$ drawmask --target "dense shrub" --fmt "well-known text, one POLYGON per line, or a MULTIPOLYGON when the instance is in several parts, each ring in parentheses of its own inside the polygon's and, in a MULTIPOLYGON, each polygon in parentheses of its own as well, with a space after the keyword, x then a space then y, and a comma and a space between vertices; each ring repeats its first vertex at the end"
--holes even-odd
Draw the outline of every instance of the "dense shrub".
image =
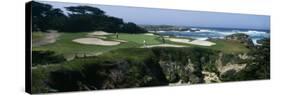
POLYGON ((226 81, 233 81, 250 80, 265 79, 269 79, 270 77, 270 40, 268 39, 262 39, 264 40, 260 41, 262 45, 260 46, 255 46, 250 53, 250 55, 254 57, 254 59, 249 61, 248 62, 247 67, 246 65, 245 69, 244 69, 237 73, 227 77, 223 77, 222 79, 226 81))
MULTIPOLYGON (((251 72, 252 73, 248 73, 253 75, 254 78, 259 79, 269 79, 270 77, 270 39, 264 39, 259 42, 263 45, 259 46, 257 46, 256 49, 253 50, 253 56, 255 57, 254 62, 258 63, 256 64, 252 64, 248 66, 249 69, 251 68, 252 70, 247 70, 249 71, 245 73, 251 72)), ((253 76, 248 76, 248 77, 252 77, 253 76)))
POLYGON ((60 63, 66 61, 66 60, 63 55, 55 54, 55 52, 51 51, 32 51, 32 66, 41 65, 51 64, 55 64, 60 63))
MULTIPOLYGON (((207 71, 216 73, 222 81, 232 81, 241 80, 260 79, 269 78, 269 60, 259 61, 260 60, 251 61, 246 67, 239 72, 232 70, 227 71, 221 76, 216 63, 219 58, 219 52, 210 49, 202 48, 162 48, 158 48, 125 48, 112 51, 93 57, 89 57, 77 58, 73 60, 64 62, 66 64, 61 64, 56 66, 48 67, 49 69, 44 68, 44 70, 50 70, 47 72, 33 73, 35 77, 33 78, 34 86, 36 86, 33 92, 37 93, 40 92, 50 92, 50 90, 57 92, 67 91, 88 90, 104 89, 123 88, 154 86, 167 85, 171 83, 177 82, 181 79, 183 83, 189 83, 193 84, 200 83, 204 83, 204 76, 201 71, 207 71), (253 62, 259 62, 256 64, 249 64, 253 62)), ((230 58, 234 56, 229 55, 221 58, 229 58, 224 61, 232 61, 230 58)), ((266 48, 261 47, 257 50, 264 52, 268 52, 266 48)), ((38 68, 33 70, 39 72, 42 68, 38 68)), ((266 58, 267 55, 260 55, 260 57, 266 58)))

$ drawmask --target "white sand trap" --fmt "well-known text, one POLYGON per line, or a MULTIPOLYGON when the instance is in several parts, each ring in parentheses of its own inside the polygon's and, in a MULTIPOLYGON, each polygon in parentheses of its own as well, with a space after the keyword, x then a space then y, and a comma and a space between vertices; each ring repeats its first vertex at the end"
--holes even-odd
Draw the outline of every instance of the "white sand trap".
POLYGON ((169 38, 170 42, 171 41, 182 43, 189 43, 191 41, 188 39, 181 39, 173 38, 169 38))
POLYGON ((103 36, 93 36, 91 37, 102 39, 107 39, 107 37, 103 36))
POLYGON ((144 33, 144 35, 153 36, 155 35, 152 33, 144 33))
POLYGON ((204 46, 210 46, 215 45, 217 44, 209 41, 201 40, 194 40, 189 43, 192 44, 204 46))
POLYGON ((112 46, 120 44, 120 42, 112 41, 105 41, 101 39, 95 38, 77 38, 79 39, 74 39, 73 41, 81 44, 96 45, 111 46, 112 46))
POLYGON ((173 38, 169 38, 170 41, 182 43, 192 44, 196 45, 207 46, 211 46, 216 44, 217 43, 209 42, 211 41, 199 40, 195 40, 191 41, 188 39, 181 39, 173 38))
POLYGON ((98 36, 111 35, 113 33, 109 33, 102 31, 95 31, 87 34, 90 36, 98 36))
POLYGON ((142 48, 146 48, 159 47, 188 47, 186 46, 180 45, 166 44, 160 44, 156 45, 150 45, 140 47, 142 48))

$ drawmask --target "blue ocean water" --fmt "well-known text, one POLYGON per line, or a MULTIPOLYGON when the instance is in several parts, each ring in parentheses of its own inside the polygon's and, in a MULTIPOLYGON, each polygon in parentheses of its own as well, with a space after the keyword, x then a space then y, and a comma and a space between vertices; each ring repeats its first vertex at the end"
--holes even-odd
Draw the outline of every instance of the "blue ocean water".
POLYGON ((223 39, 225 36, 237 33, 243 33, 249 35, 252 40, 254 44, 257 44, 257 40, 259 40, 265 38, 269 38, 270 36, 270 31, 268 30, 263 30, 245 29, 217 29, 205 28, 201 29, 200 27, 199 31, 192 32, 190 31, 159 31, 157 32, 163 35, 170 35, 178 37, 186 37, 195 39, 200 40, 207 40, 208 38, 212 38, 223 39))

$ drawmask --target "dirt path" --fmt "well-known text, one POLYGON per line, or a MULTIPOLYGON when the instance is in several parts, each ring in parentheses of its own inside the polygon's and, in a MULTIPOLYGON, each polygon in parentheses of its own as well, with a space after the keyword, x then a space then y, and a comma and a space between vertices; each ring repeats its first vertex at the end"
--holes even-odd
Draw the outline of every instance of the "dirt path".
POLYGON ((52 43, 55 43, 57 38, 61 35, 59 33, 55 31, 50 31, 52 32, 44 33, 44 38, 37 40, 32 40, 32 46, 36 46, 35 47, 44 45, 52 43))

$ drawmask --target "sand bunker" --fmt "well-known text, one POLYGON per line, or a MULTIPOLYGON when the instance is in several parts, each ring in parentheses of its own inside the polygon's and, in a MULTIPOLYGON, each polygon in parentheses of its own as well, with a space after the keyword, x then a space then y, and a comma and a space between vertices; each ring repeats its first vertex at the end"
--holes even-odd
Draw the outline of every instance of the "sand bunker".
POLYGON ((107 37, 103 36, 90 36, 92 37, 102 39, 107 39, 107 37))
POLYGON ((156 45, 152 45, 142 46, 142 48, 146 48, 159 47, 188 47, 186 46, 179 45, 167 44, 160 44, 156 45))
POLYGON ((183 43, 189 43, 191 41, 188 39, 181 39, 173 38, 169 38, 170 41, 183 43))
POLYGON ((35 47, 44 45, 48 44, 55 43, 57 39, 60 35, 57 31, 49 31, 48 33, 44 33, 44 38, 39 40, 32 40, 32 46, 36 46, 35 47))
POLYGON ((211 46, 216 44, 217 43, 209 42, 211 41, 199 40, 195 40, 191 41, 188 39, 181 39, 173 38, 169 38, 170 41, 182 43, 192 44, 196 45, 207 46, 211 46))
POLYGON ((199 45, 206 46, 211 46, 216 44, 214 43, 209 41, 199 40, 194 40, 189 43, 191 44, 199 45))
POLYGON ((121 42, 111 41, 105 41, 101 39, 97 38, 77 38, 79 39, 74 39, 73 41, 81 44, 96 45, 110 46, 119 45, 120 43, 121 42))
POLYGON ((87 34, 90 36, 98 36, 111 35, 113 33, 109 33, 102 31, 95 31, 87 34))
POLYGON ((144 35, 153 36, 155 35, 152 33, 144 33, 144 35))

